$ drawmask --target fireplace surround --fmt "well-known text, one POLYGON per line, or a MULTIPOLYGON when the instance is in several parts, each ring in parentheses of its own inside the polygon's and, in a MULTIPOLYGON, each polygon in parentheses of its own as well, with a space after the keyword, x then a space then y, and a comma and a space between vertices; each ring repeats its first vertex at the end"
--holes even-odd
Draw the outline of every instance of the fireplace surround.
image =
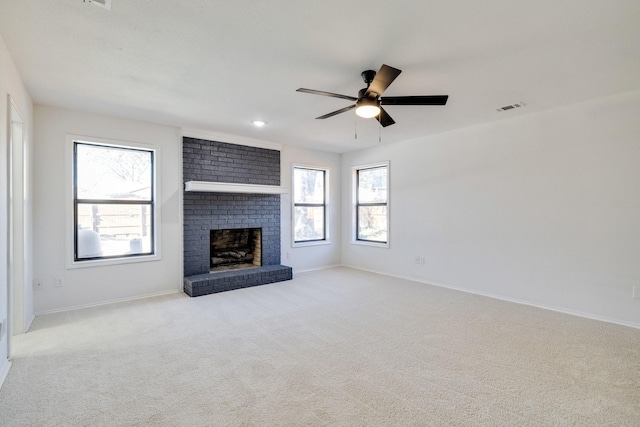
MULTIPOLYGON (((191 296, 195 296, 292 279, 292 268, 280 264, 280 194, 240 193, 191 190, 183 192, 184 262, 184 292, 191 296), (250 268, 228 269, 224 271, 211 271, 211 231, 223 229, 261 229, 261 265, 250 268)), ((190 181, 247 184, 262 186, 280 186, 280 152, 276 150, 245 146, 185 137, 183 141, 183 179, 185 183, 190 181)))

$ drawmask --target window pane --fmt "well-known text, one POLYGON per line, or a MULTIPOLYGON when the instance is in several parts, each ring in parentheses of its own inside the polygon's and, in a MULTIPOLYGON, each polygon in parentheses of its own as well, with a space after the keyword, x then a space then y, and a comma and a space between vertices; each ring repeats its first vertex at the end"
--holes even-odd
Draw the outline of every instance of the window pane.
POLYGON ((129 200, 141 200, 150 201, 152 197, 152 152, 148 151, 118 148, 81 143, 76 143, 76 173, 77 199, 129 200))
POLYGON ((358 223, 357 238, 360 240, 366 240, 380 242, 387 242, 387 206, 358 206, 358 223))
POLYGON ((295 215, 294 236, 295 242, 315 240, 321 240, 325 239, 324 230, 325 219, 324 214, 324 207, 295 207, 294 210, 295 215))
POLYGON ((358 171, 358 203, 383 203, 387 201, 387 167, 385 166, 367 169, 362 169, 358 171))
POLYGON ((150 204, 139 205, 103 204, 78 204, 77 223, 78 230, 77 239, 77 259, 152 253, 151 231, 151 212, 152 208, 150 204))
POLYGON ((299 168, 294 168, 294 203, 307 203, 324 204, 324 180, 325 172, 322 170, 318 170, 299 168))

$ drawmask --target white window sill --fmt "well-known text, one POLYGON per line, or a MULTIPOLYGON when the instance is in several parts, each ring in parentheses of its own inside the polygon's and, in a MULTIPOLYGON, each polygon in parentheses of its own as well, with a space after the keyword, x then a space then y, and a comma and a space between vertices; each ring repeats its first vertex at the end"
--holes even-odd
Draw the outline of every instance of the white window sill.
POLYGON ((356 240, 352 240, 351 243, 352 244, 364 246, 376 247, 381 248, 389 248, 389 244, 387 241, 386 243, 369 241, 356 240))
POLYGON ((151 255, 104 259, 96 259, 81 261, 73 261, 67 265, 67 269, 73 269, 94 267, 115 265, 136 263, 157 261, 161 261, 161 256, 157 254, 155 255, 151 255))
POLYGON ((329 245, 333 242, 326 240, 318 240, 318 241, 298 242, 294 242, 291 247, 303 247, 314 246, 329 245))

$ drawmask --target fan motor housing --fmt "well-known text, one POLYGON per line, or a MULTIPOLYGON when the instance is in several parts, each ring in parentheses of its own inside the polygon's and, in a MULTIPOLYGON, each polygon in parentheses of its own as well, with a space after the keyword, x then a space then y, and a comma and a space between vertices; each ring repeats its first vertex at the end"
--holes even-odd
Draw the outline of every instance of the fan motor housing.
POLYGON ((372 70, 366 70, 361 73, 361 76, 364 81, 367 85, 368 86, 374 79, 376 75, 376 71, 372 70))

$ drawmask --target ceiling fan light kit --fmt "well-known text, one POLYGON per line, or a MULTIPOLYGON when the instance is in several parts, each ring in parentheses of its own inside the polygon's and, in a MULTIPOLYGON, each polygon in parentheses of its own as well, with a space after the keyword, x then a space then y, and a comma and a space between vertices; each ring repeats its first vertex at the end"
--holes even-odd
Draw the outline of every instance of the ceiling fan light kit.
POLYGON ((402 71, 384 64, 383 64, 378 72, 371 70, 366 70, 361 73, 361 77, 368 86, 360 90, 357 97, 310 89, 302 88, 296 90, 300 92, 337 98, 349 100, 355 102, 355 104, 318 117, 315 119, 325 119, 350 110, 355 108, 356 115, 365 118, 376 118, 382 127, 384 127, 394 124, 395 122, 382 106, 391 105, 445 105, 448 99, 448 95, 382 97, 383 93, 402 71))
POLYGON ((378 116, 380 113, 380 107, 377 101, 373 99, 369 98, 361 98, 356 103, 356 109, 355 111, 357 115, 363 118, 372 118, 378 116))

